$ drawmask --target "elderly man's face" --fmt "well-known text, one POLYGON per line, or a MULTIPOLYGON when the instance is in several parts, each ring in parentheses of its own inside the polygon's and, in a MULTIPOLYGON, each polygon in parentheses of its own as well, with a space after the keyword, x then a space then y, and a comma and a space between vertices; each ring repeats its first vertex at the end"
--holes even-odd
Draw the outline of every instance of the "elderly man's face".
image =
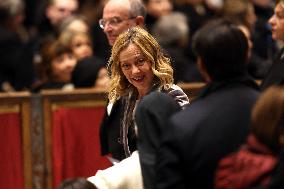
POLYGON ((103 25, 103 29, 105 34, 106 34, 109 44, 112 46, 119 35, 120 34, 125 31, 129 28, 137 25, 135 21, 135 18, 129 16, 129 8, 130 10, 129 2, 124 0, 120 0, 122 1, 112 1, 108 2, 104 8, 102 21, 101 25, 103 25))
POLYGON ((54 0, 52 4, 47 7, 46 14, 52 25, 56 25, 64 18, 72 14, 78 10, 78 1, 76 0, 54 0))

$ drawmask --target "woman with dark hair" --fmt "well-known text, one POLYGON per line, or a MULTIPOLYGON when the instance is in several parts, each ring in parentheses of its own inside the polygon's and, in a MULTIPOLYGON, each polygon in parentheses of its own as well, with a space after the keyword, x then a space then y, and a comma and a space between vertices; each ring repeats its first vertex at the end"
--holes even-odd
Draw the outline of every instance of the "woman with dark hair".
POLYGON ((59 41, 53 40, 45 44, 45 46, 42 50, 42 60, 40 64, 37 68, 38 76, 39 74, 40 81, 39 85, 32 89, 36 92, 43 89, 73 89, 74 87, 71 81, 72 73, 77 62, 77 60, 73 54, 72 49, 67 46, 59 41))

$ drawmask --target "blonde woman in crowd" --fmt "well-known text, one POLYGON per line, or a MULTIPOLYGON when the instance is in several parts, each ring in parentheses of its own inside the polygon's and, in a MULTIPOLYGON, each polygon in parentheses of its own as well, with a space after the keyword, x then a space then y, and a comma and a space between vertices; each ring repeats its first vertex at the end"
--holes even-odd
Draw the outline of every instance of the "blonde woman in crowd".
POLYGON ((88 33, 71 30, 64 30, 61 34, 59 38, 60 41, 65 44, 71 48, 75 57, 77 58, 78 62, 76 66, 72 75, 72 81, 76 88, 87 87, 94 87, 101 88, 106 90, 108 86, 109 82, 109 78, 107 74, 107 70, 102 60, 93 54, 92 44, 91 43, 91 39, 88 33))
POLYGON ((101 126, 100 135, 102 155, 110 154, 119 161, 130 156, 132 152, 136 150, 136 136, 134 130, 134 122, 133 118, 136 105, 145 95, 152 91, 160 91, 168 94, 178 102, 182 106, 188 103, 188 98, 181 88, 173 84, 173 70, 170 64, 170 59, 164 56, 160 46, 154 38, 145 30, 139 27, 134 27, 119 36, 112 49, 112 53, 109 62, 109 67, 111 74, 111 80, 108 92, 109 103, 105 117, 101 126))
POLYGON ((62 32, 59 38, 60 42, 61 41, 71 48, 74 54, 78 61, 91 56, 93 55, 93 51, 92 49, 90 35, 89 37, 88 33, 77 31, 66 30, 62 32))

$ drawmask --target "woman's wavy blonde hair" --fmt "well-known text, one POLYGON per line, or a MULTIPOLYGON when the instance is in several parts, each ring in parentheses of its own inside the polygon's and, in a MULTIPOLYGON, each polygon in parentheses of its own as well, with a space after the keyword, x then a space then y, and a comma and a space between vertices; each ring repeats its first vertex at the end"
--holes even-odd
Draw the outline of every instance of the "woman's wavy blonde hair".
POLYGON ((155 77, 154 78, 153 85, 158 83, 159 90, 163 89, 168 90, 173 83, 173 70, 171 66, 170 59, 164 55, 160 46, 153 36, 152 36, 145 30, 138 26, 130 29, 120 35, 116 40, 112 48, 112 52, 108 64, 108 68, 111 74, 111 79, 110 86, 108 92, 108 97, 111 103, 113 102, 131 91, 137 91, 137 89, 131 84, 128 81, 121 70, 119 58, 120 53, 131 44, 135 44, 141 51, 146 58, 151 61, 152 65, 152 70, 155 77))
POLYGON ((284 8, 284 0, 275 0, 275 6, 279 4, 284 8))

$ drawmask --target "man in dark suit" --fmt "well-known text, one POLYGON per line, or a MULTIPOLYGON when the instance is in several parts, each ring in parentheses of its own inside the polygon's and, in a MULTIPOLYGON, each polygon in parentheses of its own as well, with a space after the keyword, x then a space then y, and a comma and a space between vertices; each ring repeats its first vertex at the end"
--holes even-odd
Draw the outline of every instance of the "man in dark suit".
POLYGON ((246 65, 248 49, 248 44, 245 36, 237 27, 225 20, 216 20, 206 25, 194 35, 193 42, 193 49, 197 56, 197 61, 201 74, 208 83, 202 93, 184 110, 172 116, 164 133, 158 157, 157 182, 157 188, 162 189, 198 188, 205 189, 214 188, 214 172, 218 162, 221 158, 237 149, 245 140, 247 136, 251 109, 255 102, 259 94, 257 86, 246 73, 246 65))
MULTIPOLYGON (((264 90, 270 86, 279 84, 283 85, 284 83, 284 49, 282 49, 278 54, 275 59, 268 73, 264 79, 261 85, 261 89, 264 90)), ((270 19, 269 20, 269 24, 271 25, 272 31, 272 37, 274 40, 278 40, 282 42, 284 42, 284 0, 278 0, 274 9, 274 13, 270 19)))
POLYGON ((144 97, 137 106, 135 115, 135 119, 138 131, 137 148, 138 148, 141 168, 144 187, 146 189, 154 189, 156 185, 156 172, 155 167, 158 150, 160 143, 160 139, 162 132, 166 129, 166 124, 170 116, 177 112, 181 110, 181 108, 175 100, 167 94, 162 93, 157 91, 154 91, 144 97))

